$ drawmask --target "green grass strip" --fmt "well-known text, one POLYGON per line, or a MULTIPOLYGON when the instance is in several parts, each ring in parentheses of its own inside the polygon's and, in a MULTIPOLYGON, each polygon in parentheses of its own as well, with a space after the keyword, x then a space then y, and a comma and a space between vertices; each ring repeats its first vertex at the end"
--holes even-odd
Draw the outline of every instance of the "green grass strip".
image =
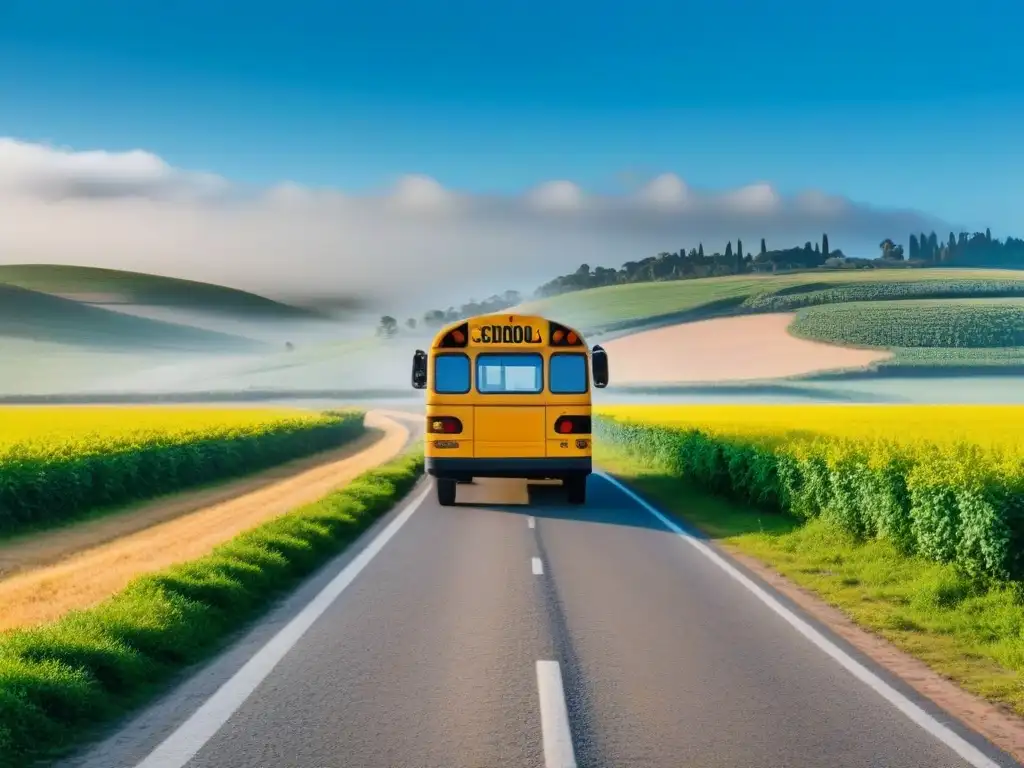
POLYGON ((90 609, 73 612, 51 625, 0 633, 0 768, 21 768, 40 758, 52 758, 66 752, 162 690, 185 667, 209 657, 243 626, 266 611, 274 598, 289 589, 341 551, 411 489, 423 471, 423 455, 413 453, 360 476, 345 488, 233 538, 202 558, 137 578, 118 594, 90 609))

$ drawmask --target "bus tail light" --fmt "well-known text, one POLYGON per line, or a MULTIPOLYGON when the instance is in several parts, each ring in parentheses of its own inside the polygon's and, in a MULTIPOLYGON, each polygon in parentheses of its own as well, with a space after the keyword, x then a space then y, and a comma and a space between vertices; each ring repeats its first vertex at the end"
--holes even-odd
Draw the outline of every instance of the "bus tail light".
POLYGON ((468 343, 469 332, 468 321, 446 333, 442 339, 438 346, 442 348, 462 348, 466 347, 468 343))
POLYGON ((555 431, 559 434, 591 434, 591 416, 562 416, 557 419, 555 423, 555 431))
POLYGON ((446 416, 429 417, 428 432, 435 434, 461 434, 463 430, 463 424, 458 418, 446 416))
POLYGON ((554 322, 550 322, 550 344, 557 347, 574 346, 582 346, 583 342, 579 335, 573 330, 554 322))

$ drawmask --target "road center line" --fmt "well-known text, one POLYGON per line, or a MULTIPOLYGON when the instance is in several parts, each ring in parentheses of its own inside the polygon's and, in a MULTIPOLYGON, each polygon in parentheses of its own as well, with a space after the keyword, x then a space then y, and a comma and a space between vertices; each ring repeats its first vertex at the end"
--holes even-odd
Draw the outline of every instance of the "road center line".
POLYGON ((533 516, 529 516, 527 521, 528 523, 528 528, 533 529, 535 528, 535 519, 533 516))
POLYGON ((543 575, 543 563, 539 557, 532 557, 532 571, 534 575, 543 575))
POLYGON ((952 750, 974 768, 999 768, 998 764, 947 726, 942 723, 848 654, 789 609, 711 548, 688 532, 615 478, 603 472, 597 472, 600 476, 617 488, 655 517, 667 528, 689 544, 749 591, 802 635, 918 725, 952 750))
POLYGON ((546 768, 576 768, 577 765, 573 749, 567 709, 559 663, 555 661, 539 660, 536 665, 542 726, 542 734, 546 768))
POLYGON ((404 525, 433 489, 433 483, 428 483, 426 488, 385 528, 322 589, 313 599, 258 651, 196 711, 149 754, 136 768, 183 768, 231 717, 312 625, 331 605, 404 525))

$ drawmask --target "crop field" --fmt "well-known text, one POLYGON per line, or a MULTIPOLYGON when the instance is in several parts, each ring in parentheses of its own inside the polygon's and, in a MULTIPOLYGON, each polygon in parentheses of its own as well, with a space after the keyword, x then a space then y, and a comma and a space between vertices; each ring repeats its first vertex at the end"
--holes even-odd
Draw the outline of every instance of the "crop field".
POLYGON ((600 409, 598 435, 696 485, 769 511, 785 513, 801 520, 823 517, 858 539, 885 539, 902 551, 942 563, 952 563, 970 575, 998 578, 1024 578, 1024 408, 1013 406, 629 406, 600 409))
POLYGON ((569 293, 521 305, 520 311, 534 311, 589 330, 678 313, 697 313, 714 310, 724 314, 790 311, 804 306, 851 301, 889 300, 915 298, 1001 297, 1024 296, 1024 271, 935 269, 923 270, 897 270, 888 269, 808 272, 773 275, 747 275, 618 285, 569 293))
POLYGON ((319 414, 287 409, 112 407, 0 407, 0 534, 60 522, 93 510, 123 504, 250 472, 341 445, 363 433, 363 412, 349 411, 319 414))
POLYGON ((986 299, 949 301, 891 301, 882 305, 860 302, 816 306, 801 310, 788 331, 801 338, 860 346, 899 348, 1010 348, 1024 346, 1024 299, 984 300, 986 299))

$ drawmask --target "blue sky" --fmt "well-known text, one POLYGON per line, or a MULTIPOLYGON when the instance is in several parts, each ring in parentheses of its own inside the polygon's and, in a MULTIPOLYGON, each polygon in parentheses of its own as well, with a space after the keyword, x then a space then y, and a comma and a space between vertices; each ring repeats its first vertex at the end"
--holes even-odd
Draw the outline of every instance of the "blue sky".
POLYGON ((441 2, 360 0, 344 3, 316 0, 221 2, 214 0, 5 0, 0 6, 0 134, 91 149, 146 148, 173 164, 259 184, 284 180, 354 189, 382 187, 404 173, 427 173, 449 188, 512 193, 548 179, 567 178, 595 191, 614 191, 669 170, 698 187, 727 188, 765 179, 787 194, 810 186, 880 206, 910 206, 974 228, 990 225, 995 235, 1024 233, 1024 60, 1012 35, 1024 26, 1024 5, 1006 0, 975 0, 968 5, 900 0, 861 0, 857 3, 634 0, 626 4, 597 0, 441 2))

